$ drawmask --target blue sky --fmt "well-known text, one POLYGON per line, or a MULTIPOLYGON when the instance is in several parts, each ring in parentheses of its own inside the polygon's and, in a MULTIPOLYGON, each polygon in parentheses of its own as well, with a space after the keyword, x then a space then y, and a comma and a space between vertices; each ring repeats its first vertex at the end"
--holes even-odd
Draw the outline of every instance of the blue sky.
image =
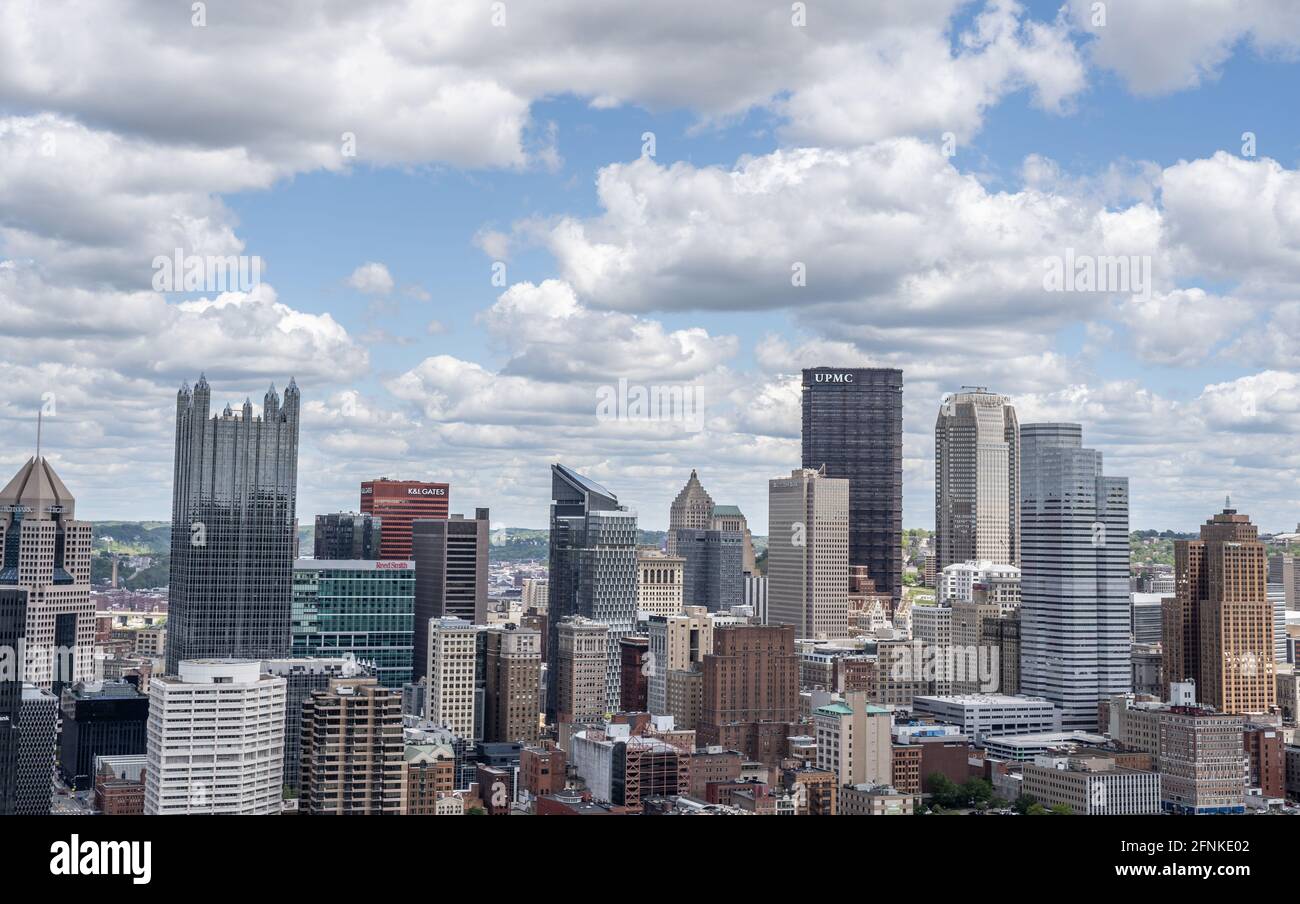
POLYGON ((1300 128, 1292 114, 1300 24, 1284 3, 1205 3, 1196 17, 1156 2, 1110 3, 1105 27, 1090 26, 1091 3, 814 3, 805 29, 791 27, 788 6, 668 4, 658 17, 633 2, 510 4, 506 27, 490 27, 475 2, 449 2, 437 17, 413 2, 288 4, 278 17, 252 2, 221 5, 200 28, 140 1, 116 22, 90 3, 13 3, 0 18, 0 52, 15 63, 0 76, 0 337, 6 344, 8 468, 30 455, 32 414, 52 392, 58 406, 47 431, 53 460, 89 518, 166 518, 170 505, 171 399, 201 371, 233 403, 297 376, 305 401, 299 515, 355 507, 359 481, 382 474, 451 481, 453 511, 488 505, 502 524, 545 524, 551 461, 562 460, 611 487, 655 529, 693 466, 719 502, 739 503, 759 533, 766 529, 766 481, 798 464, 797 368, 830 363, 902 366, 906 379, 905 526, 932 526, 932 419, 941 394, 968 383, 1011 395, 1023 420, 1078 420, 1113 472, 1131 477, 1133 526, 1192 530, 1229 493, 1268 530, 1294 529, 1298 514, 1295 367, 1300 358, 1300 128), (1038 284, 1043 257, 1069 247, 1083 254, 1142 254, 1154 259, 1155 296, 1140 300, 1123 291, 1059 297, 1038 284), (251 293, 153 293, 149 261, 176 248, 198 255, 253 254, 265 261, 263 285, 251 293), (597 390, 622 378, 643 386, 697 386, 708 400, 706 425, 601 423, 592 415, 597 390), (357 289, 352 274, 379 264, 393 285, 357 289), (170 53, 146 60, 131 49, 143 34, 170 53), (792 262, 807 265, 806 290, 786 285, 792 262), (356 135, 356 157, 339 152, 343 132, 356 135), (1244 131, 1256 134, 1256 156, 1242 155, 1244 131), (498 256, 506 263, 506 285, 490 280, 498 256), (642 133, 655 134, 655 155, 642 158, 642 133), (951 130, 957 153, 939 151, 951 130))

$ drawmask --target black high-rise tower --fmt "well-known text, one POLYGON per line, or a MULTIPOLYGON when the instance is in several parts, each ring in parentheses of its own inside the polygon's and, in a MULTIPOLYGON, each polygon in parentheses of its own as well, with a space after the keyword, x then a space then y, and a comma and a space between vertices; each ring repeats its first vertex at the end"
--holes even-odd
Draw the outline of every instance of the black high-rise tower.
POLYGON ((896 600, 901 598, 902 576, 902 370, 887 368, 845 368, 821 367, 802 370, 802 467, 818 469, 825 465, 827 477, 849 479, 849 541, 850 565, 865 565, 879 590, 889 590, 896 600))

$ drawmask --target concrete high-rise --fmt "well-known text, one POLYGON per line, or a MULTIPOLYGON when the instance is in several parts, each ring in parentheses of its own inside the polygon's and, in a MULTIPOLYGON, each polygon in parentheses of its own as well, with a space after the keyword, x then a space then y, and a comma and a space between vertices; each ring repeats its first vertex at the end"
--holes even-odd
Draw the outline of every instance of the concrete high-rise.
POLYGON ((425 671, 427 678, 426 718, 436 725, 450 729, 459 737, 468 740, 476 740, 476 692, 478 656, 477 648, 479 628, 467 621, 455 617, 433 618, 426 627, 428 657, 425 671))
POLYGON ((849 563, 866 566, 877 588, 890 593, 897 602, 902 596, 902 398, 903 382, 901 370, 885 368, 837 368, 821 367, 802 370, 802 467, 816 470, 824 466, 827 477, 849 480, 849 563))
POLYGON ((677 545, 676 530, 681 529, 707 529, 712 526, 714 502, 699 480, 696 470, 692 469, 687 482, 671 504, 666 548, 669 555, 677 555, 677 545))
POLYGON ((428 651, 426 645, 428 625, 433 619, 458 618, 474 624, 486 623, 488 594, 487 590, 489 531, 489 509, 478 508, 472 520, 458 514, 439 520, 417 520, 411 525, 415 566, 415 681, 423 676, 428 651))
MULTIPOLYGON (((713 652, 713 621, 704 607, 688 607, 684 613, 667 617, 651 617, 648 624, 648 685, 647 704, 650 712, 656 715, 686 715, 674 711, 670 705, 669 684, 672 673, 700 671, 704 656, 713 652)), ((683 719, 677 722, 679 728, 690 719, 683 719)))
POLYGON ((282 678, 262 673, 260 660, 210 659, 179 662, 178 674, 151 678, 145 785, 145 815, 203 814, 271 815, 280 813, 286 724, 285 715, 286 681, 282 678))
POLYGON ((75 520, 75 500, 44 456, 30 458, 0 492, 0 591, 22 591, 26 599, 24 661, 16 678, 54 692, 56 699, 63 685, 94 679, 95 610, 90 598, 91 523, 75 520))
POLYGON ((1099 701, 1129 690, 1131 682, 1129 568, 1128 478, 1103 475, 1102 452, 1082 447, 1082 426, 1066 422, 1021 425, 1021 693, 1048 699, 1062 708, 1062 729, 1091 731, 1097 729, 1099 701))
POLYGON ((654 547, 640 547, 637 552, 637 611, 651 615, 666 616, 679 614, 683 610, 684 576, 685 559, 680 556, 670 556, 654 547))
POLYGON ((304 657, 268 660, 261 663, 263 673, 283 678, 286 682, 285 725, 285 743, 283 785, 296 790, 301 786, 301 727, 303 704, 311 692, 328 690, 329 682, 336 678, 353 678, 363 676, 363 670, 356 659, 351 657, 304 657))
POLYGON ((360 508, 362 513, 377 516, 381 522, 381 535, 378 558, 403 560, 412 558, 412 523, 419 519, 446 519, 449 511, 449 485, 445 483, 380 479, 362 482, 360 492, 360 508))
POLYGON ((946 397, 941 405, 935 427, 935 545, 938 571, 952 564, 975 560, 987 560, 996 564, 1019 565, 1019 426, 1014 408, 1007 397, 991 393, 981 387, 964 387, 962 391, 946 397))
POLYGON ((1225 713, 1267 713, 1276 703, 1274 656, 1274 609, 1267 592, 1268 561, 1266 548, 1248 517, 1228 507, 1201 526, 1200 539, 1175 541, 1176 596, 1165 599, 1163 652, 1165 682, 1195 681, 1199 701, 1225 713))
POLYGON ((793 625, 800 638, 818 639, 843 637, 848 635, 848 577, 849 573, 851 486, 848 480, 830 477, 815 469, 794 470, 790 477, 769 480, 768 623, 793 625))
MULTIPOLYGON (((559 621, 575 614, 607 625, 606 710, 617 711, 621 698, 621 661, 619 641, 635 630, 637 579, 637 515, 619 504, 616 496, 602 486, 558 463, 552 466, 552 502, 550 522, 550 557, 549 640, 547 646, 551 674, 557 674, 559 621)), ((550 716, 556 715, 558 683, 549 681, 547 711, 550 716)))
POLYGON ((228 404, 220 415, 209 417, 211 388, 202 376, 192 391, 186 386, 178 392, 172 516, 166 671, 174 675, 181 661, 230 657, 256 659, 283 657, 289 653, 292 573, 296 535, 296 487, 301 393, 292 378, 282 400, 273 385, 264 396, 262 414, 256 417, 247 398, 239 415, 228 404))
POLYGON ((484 741, 535 744, 539 739, 539 726, 542 704, 540 697, 541 669, 540 636, 538 632, 509 625, 492 627, 483 632, 482 638, 485 644, 484 707, 484 741))
POLYGON ((553 674, 548 677, 548 685, 556 700, 555 722, 568 724, 595 722, 600 720, 607 711, 611 711, 606 694, 606 675, 609 641, 608 625, 578 616, 561 619, 556 626, 556 640, 552 648, 556 654, 553 674))
POLYGON ((303 704, 301 727, 301 792, 299 813, 303 815, 403 815, 406 766, 400 692, 379 686, 373 678, 339 678, 331 680, 327 691, 313 691, 303 704))

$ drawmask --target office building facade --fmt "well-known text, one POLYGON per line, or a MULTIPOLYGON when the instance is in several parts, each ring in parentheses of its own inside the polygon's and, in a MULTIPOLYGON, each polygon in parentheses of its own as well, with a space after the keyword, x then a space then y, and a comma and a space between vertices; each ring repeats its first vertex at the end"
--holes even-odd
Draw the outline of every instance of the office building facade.
POLYGON ((1200 539, 1175 541, 1176 596, 1165 599, 1164 638, 1165 682, 1195 681, 1199 701, 1227 713, 1267 713, 1276 702, 1274 655, 1275 611, 1267 589, 1268 564, 1266 550, 1249 518, 1228 507, 1201 526, 1200 539))
POLYGON ((294 562, 292 593, 291 648, 292 657, 351 658, 368 664, 381 685, 398 689, 411 680, 415 642, 414 630, 415 572, 413 562, 398 560, 352 560, 346 561, 301 559, 294 562))
POLYGON ((769 480, 768 615, 770 624, 793 624, 800 638, 835 638, 848 636, 848 582, 851 548, 850 516, 852 492, 849 480, 827 477, 823 471, 803 469, 793 471, 790 477, 769 480))
MULTIPOLYGON (((634 631, 636 614, 637 515, 618 504, 617 497, 600 485, 558 463, 552 466, 552 502, 550 522, 550 597, 548 654, 557 666, 559 622, 569 616, 579 616, 606 624, 608 631, 606 643, 606 702, 603 710, 617 710, 620 700, 621 669, 619 640, 634 631)), ((548 691, 548 715, 556 713, 556 686, 548 691)))
POLYGON ((0 591, 22 591, 26 600, 24 660, 18 679, 55 692, 56 698, 64 685, 94 679, 95 610, 90 598, 91 523, 75 520, 75 500, 44 456, 30 458, 0 492, 0 591))
POLYGON ((361 483, 360 496, 361 513, 376 516, 381 522, 379 554, 380 559, 407 560, 413 558, 412 524, 415 520, 444 519, 448 517, 450 492, 448 484, 381 478, 361 483))
POLYGON ((700 482, 696 471, 693 468, 687 482, 671 504, 666 547, 668 555, 677 555, 677 542, 676 531, 680 529, 692 529, 705 530, 712 526, 714 503, 711 497, 700 482))
POLYGON ((711 611, 723 611, 742 604, 744 597, 743 572, 744 550, 744 535, 739 531, 685 528, 674 530, 676 554, 683 560, 682 573, 683 577, 682 598, 684 605, 702 606, 711 611))
POLYGON ((363 676, 365 671, 356 659, 350 656, 335 657, 307 657, 266 660, 261 663, 261 672, 284 679, 286 683, 285 720, 285 741, 283 785, 295 791, 299 789, 301 777, 301 726, 304 700, 314 691, 328 689, 330 681, 335 678, 351 678, 363 676))
POLYGON ((1128 478, 1105 476, 1100 452, 1082 447, 1082 428, 1079 424, 1047 423, 1021 425, 1021 692, 1045 698, 1061 707, 1063 730, 1096 730, 1100 700, 1128 691, 1131 680, 1130 639, 1128 478))
POLYGON ((483 624, 487 621, 489 520, 489 509, 479 508, 472 520, 458 514, 439 520, 417 520, 412 525, 415 568, 415 679, 422 677, 427 651, 423 638, 427 637, 427 627, 431 620, 443 618, 458 618, 474 624, 483 624))
POLYGON ((987 560, 997 564, 1018 565, 1019 559, 1019 429, 1016 414, 1008 398, 975 386, 947 396, 941 404, 935 428, 935 547, 939 572, 951 564, 975 560, 987 560))
POLYGON ((540 633, 509 625, 492 627, 482 632, 481 638, 485 646, 484 665, 484 740, 488 742, 516 742, 524 744, 538 743, 542 705, 540 633))
POLYGON ((637 612, 655 616, 667 616, 679 614, 683 607, 684 579, 683 572, 685 561, 681 556, 671 556, 655 548, 640 547, 637 551, 637 612))
POLYGON ((174 676, 181 660, 229 657, 255 659, 282 657, 289 654, 292 574, 296 540, 296 484, 301 400, 297 384, 291 379, 282 400, 273 385, 264 397, 262 414, 255 417, 247 399, 238 415, 227 404, 222 414, 209 417, 211 389, 202 375, 192 391, 183 386, 177 398, 166 671, 174 676))
POLYGON ((90 790, 94 786, 96 757, 113 755, 142 755, 146 753, 149 697, 140 691, 134 683, 119 680, 77 684, 64 689, 60 703, 62 719, 60 738, 59 772, 65 784, 78 791, 90 790))
POLYGON ((260 660, 213 659, 181 661, 177 674, 151 678, 149 689, 149 715, 145 778, 145 815, 199 814, 268 815, 280 813, 286 724, 284 679, 262 673, 260 660))
POLYGON ((890 592, 895 601, 902 598, 902 400, 903 382, 901 370, 884 368, 835 368, 821 367, 802 370, 802 466, 806 469, 825 469, 826 477, 849 480, 849 563, 866 566, 877 588, 890 592))
POLYGON ((465 620, 453 617, 431 619, 427 627, 428 639, 426 718, 436 725, 449 729, 459 737, 476 741, 480 736, 476 729, 476 710, 478 673, 478 634, 482 629, 465 620))

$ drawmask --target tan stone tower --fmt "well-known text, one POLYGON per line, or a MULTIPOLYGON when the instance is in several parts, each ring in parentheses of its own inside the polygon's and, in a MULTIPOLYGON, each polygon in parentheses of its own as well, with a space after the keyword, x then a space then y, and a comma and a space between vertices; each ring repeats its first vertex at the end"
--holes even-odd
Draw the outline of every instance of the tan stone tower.
POLYGON ((692 469, 689 479, 671 505, 667 543, 667 551, 669 555, 676 555, 676 531, 681 528, 708 529, 712 526, 714 507, 714 502, 699 480, 696 470, 692 469))
POLYGON ((94 678, 94 609, 90 599, 90 579, 92 532, 90 523, 74 520, 75 500, 44 456, 38 454, 26 463, 0 493, 0 548, 4 557, 0 570, 0 588, 26 591, 27 600, 26 633, 23 680, 47 690, 94 678))

